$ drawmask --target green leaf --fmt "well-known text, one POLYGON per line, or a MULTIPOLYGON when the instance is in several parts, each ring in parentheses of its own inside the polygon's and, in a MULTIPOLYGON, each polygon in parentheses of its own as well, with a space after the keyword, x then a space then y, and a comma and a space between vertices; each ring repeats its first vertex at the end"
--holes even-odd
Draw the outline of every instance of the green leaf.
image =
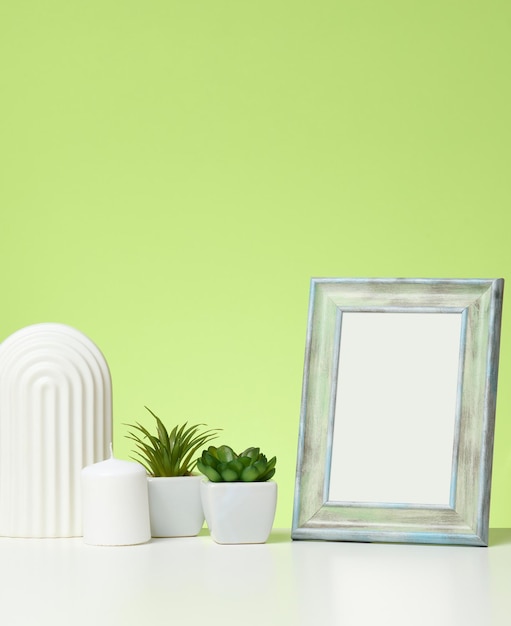
POLYGON ((213 457, 218 460, 218 448, 212 445, 208 447, 207 452, 213 457))
POLYGON ((245 468, 244 468, 241 474, 241 480, 244 482, 253 482, 257 480, 259 476, 259 472, 255 466, 251 465, 245 468))
POLYGON ((219 462, 217 458, 211 454, 208 450, 204 450, 201 457, 203 463, 204 463, 212 467, 216 467, 217 466, 219 462))
POLYGON ((197 469, 208 478, 211 482, 222 482, 222 478, 220 474, 213 468, 209 466, 203 464, 200 459, 197 462, 197 469))
POLYGON ((222 477, 222 479, 226 482, 234 482, 238 480, 238 473, 228 467, 225 467, 220 473, 222 477))
POLYGON ((274 468, 269 471, 268 471, 261 476, 259 477, 258 482, 265 482, 271 478, 275 474, 275 470, 274 468))
POLYGON ((263 482, 269 480, 275 473, 276 457, 273 457, 266 465, 264 472, 263 471, 257 480, 263 482))
POLYGON ((217 457, 221 463, 226 463, 235 459, 237 455, 234 453, 233 449, 228 446, 224 445, 217 448, 217 457))
POLYGON ((244 467, 240 460, 239 459, 235 459, 227 463, 226 468, 236 473, 237 479, 238 480, 244 468, 244 467))
POLYGON ((257 458, 260 452, 260 448, 249 447, 238 456, 244 456, 248 457, 252 460, 255 461, 257 458))

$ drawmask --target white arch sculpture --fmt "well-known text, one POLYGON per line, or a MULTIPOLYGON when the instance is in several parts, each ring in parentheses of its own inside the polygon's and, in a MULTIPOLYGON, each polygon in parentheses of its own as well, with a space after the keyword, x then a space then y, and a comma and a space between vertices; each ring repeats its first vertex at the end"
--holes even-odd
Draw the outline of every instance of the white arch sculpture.
POLYGON ((62 324, 44 323, 30 326, 17 331, 0 344, 0 536, 17 537, 66 537, 82 535, 80 476, 83 467, 107 458, 112 437, 112 390, 110 373, 105 359, 95 344, 78 330, 62 324))

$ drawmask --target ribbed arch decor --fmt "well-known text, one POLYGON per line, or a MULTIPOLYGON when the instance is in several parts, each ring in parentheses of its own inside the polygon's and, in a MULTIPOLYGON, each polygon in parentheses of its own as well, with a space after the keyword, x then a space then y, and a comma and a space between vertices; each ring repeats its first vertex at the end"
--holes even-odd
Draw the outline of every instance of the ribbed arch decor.
POLYGON ((98 347, 81 332, 67 325, 55 323, 43 323, 26 327, 14 333, 0 344, 0 536, 19 537, 65 537, 82 535, 80 474, 83 467, 107 458, 112 437, 112 390, 110 373, 105 359, 98 347))

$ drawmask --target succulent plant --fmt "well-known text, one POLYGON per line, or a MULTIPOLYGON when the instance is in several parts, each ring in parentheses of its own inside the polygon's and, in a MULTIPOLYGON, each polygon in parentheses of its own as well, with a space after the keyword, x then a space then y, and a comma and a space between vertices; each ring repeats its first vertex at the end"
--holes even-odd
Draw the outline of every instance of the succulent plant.
POLYGON ((276 456, 268 461, 266 456, 260 452, 260 448, 249 448, 239 454, 235 453, 231 447, 223 445, 219 447, 209 446, 208 450, 203 450, 201 457, 197 460, 197 469, 212 482, 265 482, 275 474, 276 456))
POLYGON ((157 477, 173 477, 190 475, 195 468, 197 461, 195 456, 200 448, 218 436, 218 429, 203 430, 204 424, 198 424, 187 427, 187 423, 175 426, 170 433, 157 415, 147 407, 145 407, 156 421, 156 434, 151 434, 148 429, 138 423, 126 425, 132 429, 126 437, 135 442, 138 450, 134 451, 133 459, 142 463, 150 475, 157 477))

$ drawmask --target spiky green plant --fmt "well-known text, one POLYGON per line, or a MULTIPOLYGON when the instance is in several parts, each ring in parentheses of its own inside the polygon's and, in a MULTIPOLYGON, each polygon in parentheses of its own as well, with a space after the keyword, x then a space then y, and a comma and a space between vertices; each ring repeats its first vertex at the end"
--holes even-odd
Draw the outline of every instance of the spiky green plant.
POLYGON ((209 446, 208 450, 203 450, 201 457, 197 460, 197 469, 212 482, 265 482, 275 474, 276 456, 268 461, 266 456, 260 452, 260 448, 249 448, 239 454, 235 453, 231 447, 224 445, 219 447, 209 446))
POLYGON ((135 442, 137 450, 134 451, 133 459, 142 463, 150 475, 157 477, 166 477, 189 476, 195 468, 197 461, 194 457, 199 449, 218 436, 219 429, 213 429, 203 430, 204 424, 198 424, 187 427, 187 423, 181 425, 177 425, 169 432, 159 417, 149 408, 145 407, 154 418, 156 422, 156 433, 152 434, 149 430, 139 423, 125 425, 132 429, 126 437, 135 442))

